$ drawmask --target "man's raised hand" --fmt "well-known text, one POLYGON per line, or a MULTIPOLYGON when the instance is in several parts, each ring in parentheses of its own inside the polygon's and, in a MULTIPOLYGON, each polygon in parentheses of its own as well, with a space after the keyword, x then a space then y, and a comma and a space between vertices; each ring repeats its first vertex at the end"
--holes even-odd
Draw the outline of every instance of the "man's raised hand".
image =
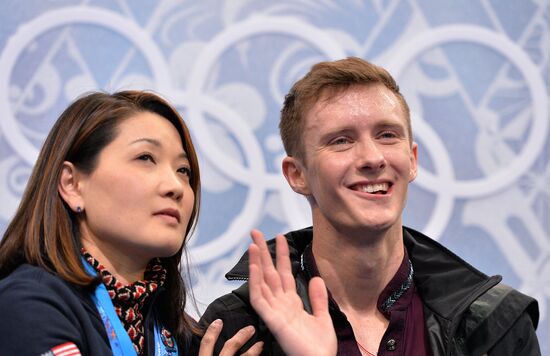
POLYGON ((331 318, 328 309, 328 294, 323 280, 318 277, 312 278, 309 284, 309 296, 313 314, 309 314, 304 310, 302 301, 296 291, 295 281, 292 273, 288 245, 284 236, 279 234, 276 238, 276 268, 274 265, 262 233, 254 229, 251 233, 253 242, 249 248, 249 280, 251 304, 275 337, 287 355, 298 355, 302 356, 311 355, 336 355, 337 347, 337 341, 331 318))

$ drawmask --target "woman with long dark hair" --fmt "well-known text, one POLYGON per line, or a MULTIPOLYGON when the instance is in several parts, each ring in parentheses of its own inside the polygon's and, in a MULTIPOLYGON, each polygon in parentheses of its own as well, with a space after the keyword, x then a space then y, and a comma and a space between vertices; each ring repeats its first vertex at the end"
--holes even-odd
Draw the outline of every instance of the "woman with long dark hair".
MULTIPOLYGON (((0 243, 0 354, 19 355, 105 355, 169 355, 195 353, 209 356, 222 326, 220 321, 214 322, 203 334, 194 320, 185 313, 186 288, 180 272, 180 263, 187 240, 197 222, 200 202, 200 178, 197 158, 188 129, 176 110, 156 94, 139 91, 125 91, 112 94, 93 93, 76 100, 60 116, 45 141, 18 209, 0 243)), ((254 332, 253 328, 244 328, 227 343, 223 353, 234 354, 254 332)), ((261 351, 261 343, 248 353, 254 355, 261 351)))

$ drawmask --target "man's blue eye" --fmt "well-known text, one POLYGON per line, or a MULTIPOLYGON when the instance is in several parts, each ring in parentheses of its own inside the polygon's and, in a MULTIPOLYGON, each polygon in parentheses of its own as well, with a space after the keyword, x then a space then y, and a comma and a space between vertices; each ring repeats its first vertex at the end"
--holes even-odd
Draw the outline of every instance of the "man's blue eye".
POLYGON ((338 138, 333 141, 332 144, 339 145, 348 143, 350 141, 346 138, 342 137, 343 138, 338 138))
POLYGON ((389 131, 386 131, 381 134, 381 137, 386 138, 395 138, 396 136, 393 132, 389 131))

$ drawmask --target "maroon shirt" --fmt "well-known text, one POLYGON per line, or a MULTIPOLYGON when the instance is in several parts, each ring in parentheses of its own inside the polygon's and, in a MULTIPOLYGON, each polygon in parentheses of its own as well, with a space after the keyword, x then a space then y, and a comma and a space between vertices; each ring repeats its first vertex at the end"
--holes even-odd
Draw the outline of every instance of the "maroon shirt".
MULTIPOLYGON (((405 249, 403 261, 395 275, 381 293, 378 299, 378 309, 389 321, 389 325, 381 341, 377 355, 382 356, 410 356, 431 355, 425 324, 422 302, 414 284, 413 275, 413 269, 405 249)), ((338 341, 338 355, 355 356, 362 356, 351 325, 332 297, 329 290, 329 309, 335 329, 338 341)), ((310 244, 305 250, 302 259, 302 267, 309 278, 320 275, 316 265, 310 244)))

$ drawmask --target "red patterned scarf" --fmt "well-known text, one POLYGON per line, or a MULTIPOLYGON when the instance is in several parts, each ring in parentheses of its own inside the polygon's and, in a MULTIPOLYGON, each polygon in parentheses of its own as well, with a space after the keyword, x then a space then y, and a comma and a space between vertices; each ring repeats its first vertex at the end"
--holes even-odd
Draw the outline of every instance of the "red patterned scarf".
POLYGON ((85 250, 82 248, 81 252, 84 257, 94 268, 101 276, 114 306, 115 310, 123 324, 130 337, 138 355, 145 355, 144 344, 144 331, 142 310, 144 305, 158 288, 164 284, 166 277, 166 270, 162 265, 159 258, 151 260, 145 271, 144 280, 137 281, 130 285, 124 285, 120 282, 102 265, 85 250))

